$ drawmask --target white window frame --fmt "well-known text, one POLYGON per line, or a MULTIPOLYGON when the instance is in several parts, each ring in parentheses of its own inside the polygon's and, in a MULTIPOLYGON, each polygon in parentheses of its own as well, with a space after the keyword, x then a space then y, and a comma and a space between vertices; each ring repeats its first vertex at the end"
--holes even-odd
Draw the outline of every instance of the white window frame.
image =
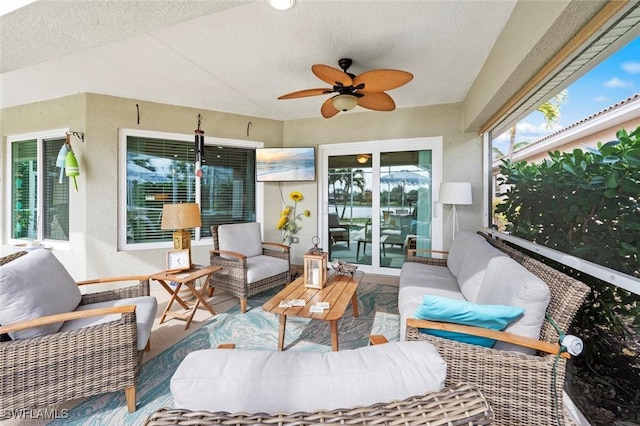
MULTIPOLYGON (((7 141, 5 155, 6 160, 5 189, 5 194, 7 194, 7 202, 13 199, 13 190, 12 183, 13 169, 12 144, 29 140, 37 140, 37 168, 39 176, 37 184, 37 208, 38 212, 43 212, 45 207, 43 194, 44 184, 44 180, 41 175, 44 168, 44 140, 61 138, 65 139, 70 128, 65 128, 7 136, 7 141)), ((69 250, 70 246, 70 241, 49 239, 44 239, 44 219, 42 214, 39 214, 36 221, 37 233, 36 239, 43 242, 47 247, 60 250, 69 250)), ((24 243, 25 239, 16 239, 11 237, 12 220, 11 209, 6 209, 7 213, 5 219, 5 227, 7 234, 7 242, 12 245, 24 243)), ((69 180, 64 180, 67 184, 69 180)))
MULTIPOLYGON (((118 250, 125 251, 156 249, 166 249, 172 247, 172 241, 131 244, 127 242, 127 179, 126 172, 127 150, 127 137, 131 136, 189 142, 194 144, 194 135, 134 129, 120 128, 118 134, 118 176, 119 180, 118 191, 118 250)), ((265 144, 261 142, 213 137, 205 136, 205 146, 221 146, 250 149, 262 148, 265 144)), ((263 204, 264 196, 264 184, 256 182, 255 188, 256 222, 263 222, 264 212, 263 204)), ((193 246, 203 246, 212 244, 212 237, 200 238, 200 228, 195 228, 193 246)), ((200 191, 199 178, 196 177, 196 202, 200 203, 200 191)))
MULTIPOLYGON (((318 229, 322 231, 321 241, 329 241, 327 221, 329 210, 327 195, 329 169, 329 156, 350 155, 361 153, 368 153, 373 155, 372 168, 372 193, 380 194, 380 154, 384 152, 413 151, 430 150, 432 154, 432 168, 431 172, 433 200, 437 200, 439 186, 443 179, 443 136, 402 139, 380 140, 347 143, 318 145, 320 173, 318 183, 318 204, 321 208, 322 213, 318 218, 318 229)), ((432 250, 442 250, 443 246, 442 205, 434 201, 432 208, 433 213, 432 236, 432 250)), ((360 269, 368 273, 399 276, 400 269, 369 265, 359 265, 360 269)), ((378 236, 374 233, 375 240, 371 245, 373 259, 380 259, 380 245, 377 240, 378 236)), ((372 215, 372 223, 373 229, 380 229, 380 219, 378 215, 372 215)), ((380 211, 380 205, 379 198, 375 197, 372 206, 372 211, 380 211)))

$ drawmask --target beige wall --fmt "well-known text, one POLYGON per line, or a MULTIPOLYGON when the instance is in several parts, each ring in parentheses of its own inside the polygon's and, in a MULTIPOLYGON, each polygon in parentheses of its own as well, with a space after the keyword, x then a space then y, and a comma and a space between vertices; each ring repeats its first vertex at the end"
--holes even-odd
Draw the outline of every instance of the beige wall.
MULTIPOLYGON (((392 113, 376 112, 352 112, 341 114, 330 119, 318 118, 287 121, 284 125, 284 144, 288 146, 302 146, 397 139, 438 136, 443 137, 444 181, 472 181, 474 203, 472 207, 460 207, 460 228, 470 230, 479 229, 482 225, 482 146, 480 137, 475 134, 461 131, 462 103, 433 106, 399 109, 392 113)), ((318 195, 315 184, 294 184, 284 183, 282 187, 283 195, 294 189, 302 191, 306 198, 310 198, 317 204, 318 195)), ((305 226, 300 234, 302 248, 296 248, 296 255, 302 249, 309 249, 312 236, 317 230, 317 226, 305 226)), ((310 205, 317 223, 317 208, 310 205)), ((449 243, 445 241, 443 246, 448 247, 449 243)), ((302 208, 309 208, 308 204, 302 208)))
MULTIPOLYGON (((6 136, 67 127, 85 133, 85 142, 72 141, 81 169, 78 192, 71 191, 70 236, 70 251, 55 250, 55 254, 68 268, 75 279, 136 273, 152 273, 164 267, 164 249, 118 252, 118 128, 126 128, 192 135, 197 125, 197 115, 202 114, 202 127, 208 136, 265 142, 265 146, 315 146, 320 144, 433 136, 442 136, 444 141, 444 179, 473 181, 474 199, 480 201, 482 191, 481 144, 477 134, 461 132, 462 104, 454 104, 403 109, 388 113, 354 111, 328 120, 323 118, 298 120, 284 122, 94 94, 80 94, 64 98, 2 110, 1 125, 4 147, 2 154, 7 154, 6 136), (137 121, 136 103, 140 111, 140 125, 137 121), (252 122, 247 138, 247 123, 252 122)), ((301 207, 313 211, 315 216, 305 221, 300 237, 302 243, 293 247, 293 263, 301 263, 302 253, 308 248, 311 237, 317 234, 317 182, 297 184, 284 183, 280 186, 285 197, 294 188, 306 195, 301 207)), ((264 233, 267 240, 278 241, 281 233, 275 229, 282 205, 278 184, 264 184, 264 233)), ((473 207, 461 210, 461 229, 476 229, 481 226, 481 203, 474 203, 473 207)), ((207 243, 193 248, 194 262, 207 263, 209 247, 207 243)), ((3 172, 2 212, 10 211, 3 180, 8 177, 3 172)), ((2 227, 2 254, 13 250, 7 245, 8 231, 2 227)), ((6 158, 2 158, 3 170, 6 158)), ((6 219, 3 215, 2 226, 6 219)))
MULTIPOLYGON (((164 250, 118 251, 118 128, 126 128, 192 135, 197 125, 197 115, 202 114, 202 128, 207 136, 264 142, 265 146, 280 146, 282 142, 283 123, 279 121, 160 104, 94 94, 80 94, 59 99, 11 108, 2 110, 0 125, 3 138, 1 169, 5 171, 7 150, 6 136, 68 127, 72 130, 85 133, 85 143, 75 139, 71 141, 80 166, 79 191, 70 190, 70 250, 54 250, 55 254, 65 265, 75 279, 124 274, 152 273, 164 267, 164 250), (136 103, 140 110, 140 124, 137 123, 136 103), (252 122, 248 139, 246 124, 252 122)), ((2 205, 0 221, 2 240, 1 254, 6 254, 13 249, 7 245, 9 233, 5 226, 7 218, 4 213, 10 211, 8 196, 5 186, 6 173, 2 172, 0 178, 2 182, 2 205)), ((208 263, 208 246, 194 247, 194 262, 208 263)), ((275 196, 267 189, 265 199, 275 196)))

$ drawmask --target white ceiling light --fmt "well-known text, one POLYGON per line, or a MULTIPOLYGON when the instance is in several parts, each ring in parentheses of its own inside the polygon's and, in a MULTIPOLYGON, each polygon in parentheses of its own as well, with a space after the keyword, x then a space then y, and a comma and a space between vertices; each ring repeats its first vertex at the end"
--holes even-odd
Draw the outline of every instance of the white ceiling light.
POLYGON ((357 97, 352 95, 342 94, 343 95, 338 95, 332 98, 332 103, 335 108, 340 111, 347 111, 353 109, 357 105, 358 101, 357 97))
POLYGON ((38 0, 3 0, 0 4, 0 16, 3 16, 16 10, 26 6, 38 0))
POLYGON ((295 0, 267 0, 267 3, 272 7, 277 10, 284 11, 291 9, 295 4, 295 0))
POLYGON ((369 160, 369 155, 365 154, 361 154, 356 157, 357 162, 361 164, 366 164, 369 160))

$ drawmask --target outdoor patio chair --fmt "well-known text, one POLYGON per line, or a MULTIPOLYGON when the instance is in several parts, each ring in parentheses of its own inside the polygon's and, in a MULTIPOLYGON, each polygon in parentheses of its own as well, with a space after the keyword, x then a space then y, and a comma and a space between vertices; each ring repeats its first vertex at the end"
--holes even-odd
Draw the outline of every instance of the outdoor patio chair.
POLYGON ((240 299, 241 312, 246 312, 247 306, 247 298, 272 288, 289 284, 290 280, 290 247, 283 244, 262 241, 260 222, 216 225, 211 226, 214 249, 210 251, 210 261, 211 265, 223 266, 221 271, 213 273, 208 284, 210 288, 223 290, 240 299))
POLYGON ((350 224, 341 224, 338 214, 334 213, 329 213, 328 218, 329 234, 330 240, 330 244, 332 245, 338 242, 346 242, 348 247, 350 247, 350 224))
POLYGON ((0 418, 15 410, 39 409, 71 400, 104 393, 125 390, 128 412, 136 410, 136 387, 144 350, 149 348, 148 342, 157 307, 156 298, 149 296, 149 279, 145 276, 132 276, 97 279, 75 283, 58 260, 44 248, 28 252, 24 251, 0 258, 0 324, 0 333, 6 336, 0 344, 0 406, 3 410, 0 418), (133 281, 138 283, 127 287, 84 294, 80 293, 78 286, 133 281))

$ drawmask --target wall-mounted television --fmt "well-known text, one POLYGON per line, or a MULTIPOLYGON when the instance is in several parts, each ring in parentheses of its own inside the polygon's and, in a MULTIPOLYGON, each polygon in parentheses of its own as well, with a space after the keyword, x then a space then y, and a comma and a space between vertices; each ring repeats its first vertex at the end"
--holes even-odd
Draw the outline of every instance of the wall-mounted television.
POLYGON ((290 148, 256 148, 256 181, 261 182, 303 181, 315 181, 316 177, 315 152, 315 147, 294 147, 290 148))

